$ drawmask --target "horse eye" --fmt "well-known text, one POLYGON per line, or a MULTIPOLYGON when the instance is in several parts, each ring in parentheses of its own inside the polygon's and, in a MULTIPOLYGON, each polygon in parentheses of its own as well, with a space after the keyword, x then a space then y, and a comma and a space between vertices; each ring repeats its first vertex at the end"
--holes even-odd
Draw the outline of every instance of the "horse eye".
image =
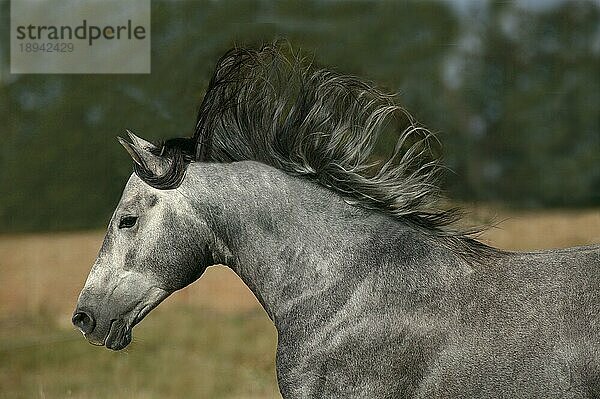
POLYGON ((120 219, 119 225, 119 229, 126 228, 130 228, 134 226, 138 218, 137 216, 125 216, 120 219))

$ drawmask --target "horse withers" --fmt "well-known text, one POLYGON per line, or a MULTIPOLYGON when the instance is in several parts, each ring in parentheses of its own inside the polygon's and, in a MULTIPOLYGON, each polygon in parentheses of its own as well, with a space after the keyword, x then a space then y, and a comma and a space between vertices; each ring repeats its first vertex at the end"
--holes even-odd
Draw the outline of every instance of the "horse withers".
POLYGON ((414 123, 392 98, 356 78, 302 65, 302 60, 285 56, 276 46, 257 50, 234 49, 220 60, 200 108, 194 136, 166 141, 158 146, 129 133, 129 141, 119 139, 134 161, 134 169, 110 222, 102 247, 81 293, 72 321, 91 343, 119 351, 131 342, 133 327, 170 294, 194 282, 213 263, 231 267, 255 294, 278 330, 277 377, 283 398, 357 397, 364 398, 600 398, 600 246, 522 253, 502 251, 482 244, 457 227, 457 213, 436 206, 438 162, 430 154, 432 135, 414 123), (398 142, 387 161, 375 163, 372 156, 379 134, 402 117, 408 123, 399 130, 398 142))

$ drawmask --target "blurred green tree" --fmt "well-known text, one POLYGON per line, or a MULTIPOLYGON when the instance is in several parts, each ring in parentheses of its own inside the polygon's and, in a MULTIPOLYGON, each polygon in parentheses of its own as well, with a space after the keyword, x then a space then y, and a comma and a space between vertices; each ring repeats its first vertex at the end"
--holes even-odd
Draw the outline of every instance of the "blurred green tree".
MULTIPOLYGON (((600 8, 591 1, 564 2, 540 9, 525 8, 519 3, 467 2, 475 11, 446 2, 343 2, 311 1, 305 2, 223 1, 152 1, 152 73, 148 75, 12 75, 8 74, 9 2, 0 0, 0 120, 4 121, 0 151, 0 231, 90 228, 105 225, 132 168, 115 139, 126 127, 152 140, 192 134, 196 110, 217 58, 232 45, 256 45, 283 37, 317 63, 372 80, 398 94, 400 102, 425 125, 441 135, 448 165, 455 171, 445 177, 452 196, 467 200, 504 201, 511 204, 533 206, 548 205, 579 206, 600 204, 600 8)), ((391 135, 382 139, 381 151, 389 149, 395 141, 391 135)))

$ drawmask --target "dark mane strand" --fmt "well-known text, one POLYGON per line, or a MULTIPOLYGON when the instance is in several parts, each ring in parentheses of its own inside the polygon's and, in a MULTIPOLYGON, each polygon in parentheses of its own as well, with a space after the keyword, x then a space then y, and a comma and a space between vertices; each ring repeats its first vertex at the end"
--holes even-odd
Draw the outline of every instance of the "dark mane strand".
POLYGON ((159 155, 170 161, 169 167, 165 173, 159 176, 155 175, 150 171, 134 162, 134 170, 137 175, 148 184, 153 187, 159 189, 173 189, 178 187, 182 182, 189 163, 194 161, 195 157, 195 141, 190 138, 175 138, 164 141, 159 148, 150 151, 155 155, 159 155))

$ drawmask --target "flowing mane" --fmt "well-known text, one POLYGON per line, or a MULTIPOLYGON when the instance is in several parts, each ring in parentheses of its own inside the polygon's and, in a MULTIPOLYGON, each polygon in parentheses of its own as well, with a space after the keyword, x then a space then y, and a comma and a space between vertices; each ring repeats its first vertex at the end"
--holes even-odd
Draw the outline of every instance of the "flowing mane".
POLYGON ((395 101, 394 97, 355 77, 316 67, 294 54, 287 55, 277 46, 266 46, 258 50, 235 48, 226 53, 219 61, 199 109, 193 138, 168 140, 163 145, 161 152, 174 158, 173 167, 166 175, 152 178, 140 170, 136 170, 148 183, 158 188, 172 188, 180 183, 185 172, 185 163, 190 161, 227 162, 250 160, 265 163, 293 175, 312 180, 340 194, 347 202, 370 209, 375 209, 437 235, 455 239, 460 243, 461 250, 473 251, 473 240, 455 226, 459 213, 454 209, 446 210, 439 206, 440 191, 437 182, 441 166, 431 147, 438 144, 433 134, 420 125, 395 101), (397 138, 385 159, 377 158, 376 148, 383 133, 391 130, 397 138))

